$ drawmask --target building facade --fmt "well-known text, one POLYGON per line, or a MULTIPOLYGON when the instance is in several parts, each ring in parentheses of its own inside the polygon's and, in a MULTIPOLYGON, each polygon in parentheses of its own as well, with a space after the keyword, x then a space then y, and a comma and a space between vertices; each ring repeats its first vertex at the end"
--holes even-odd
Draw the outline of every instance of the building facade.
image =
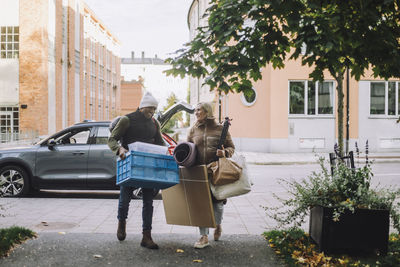
POLYGON ((173 92, 179 100, 186 101, 188 89, 188 79, 179 77, 167 76, 164 71, 171 68, 171 65, 167 64, 163 59, 156 57, 146 57, 143 51, 139 57, 132 52, 130 58, 121 58, 121 75, 127 80, 141 80, 143 84, 143 90, 150 91, 159 102, 158 110, 163 110, 167 103, 167 99, 173 92))
POLYGON ((124 115, 135 111, 139 106, 141 99, 142 98, 144 89, 143 88, 143 80, 137 80, 125 81, 124 77, 122 77, 121 84, 121 104, 120 111, 121 115, 124 115))
POLYGON ((118 40, 84 2, 79 0, 39 0, 35 1, 21 0, 0 0, 0 35, 0 142, 6 142, 26 138, 30 139, 47 135, 85 119, 103 120, 113 118, 118 112, 120 93, 120 60, 119 55, 120 45, 118 40))
MULTIPOLYGON (((326 81, 320 83, 311 81, 309 75, 311 68, 301 65, 300 61, 286 61, 284 69, 273 69, 271 65, 267 65, 262 71, 262 79, 253 84, 253 95, 247 98, 242 94, 230 94, 226 96, 219 96, 215 93, 209 91, 208 86, 202 86, 202 80, 190 78, 190 89, 191 103, 196 103, 202 101, 210 101, 215 103, 217 116, 222 118, 228 116, 233 119, 230 130, 236 146, 240 150, 266 152, 332 152, 338 137, 336 81, 326 72, 324 76, 326 81)), ((372 73, 368 73, 359 81, 350 78, 349 83, 349 99, 349 149, 354 151, 356 142, 363 151, 367 140, 369 144, 369 150, 375 152, 400 152, 400 125, 395 123, 400 114, 400 81, 393 79, 386 81, 373 78, 372 73)), ((197 27, 206 25, 206 21, 202 16, 208 5, 206 0, 194 0, 188 12, 188 22, 191 40, 195 36, 197 27)))

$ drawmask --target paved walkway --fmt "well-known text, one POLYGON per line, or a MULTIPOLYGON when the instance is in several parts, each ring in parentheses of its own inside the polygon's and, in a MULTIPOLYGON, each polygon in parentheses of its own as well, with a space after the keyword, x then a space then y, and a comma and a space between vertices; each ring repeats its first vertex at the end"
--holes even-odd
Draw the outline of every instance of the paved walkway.
POLYGON ((225 207, 223 226, 223 234, 219 242, 212 241, 212 228, 209 235, 211 247, 201 250, 194 249, 193 244, 200 236, 197 227, 170 225, 166 224, 163 203, 159 196, 154 202, 153 238, 160 246, 160 251, 150 251, 139 246, 141 238, 141 200, 132 200, 127 225, 127 239, 120 243, 116 237, 117 220, 116 216, 118 192, 101 192, 97 195, 92 192, 83 192, 76 193, 61 191, 44 192, 35 197, 23 198, 0 198, 0 204, 6 209, 0 213, 6 216, 0 218, 1 228, 17 225, 31 229, 38 233, 38 238, 27 242, 17 247, 9 257, 0 260, 0 266, 147 266, 186 266, 199 263, 193 260, 201 260, 201 266, 281 266, 277 258, 262 236, 263 232, 272 228, 273 223, 266 216, 262 206, 268 203, 269 194, 261 193, 261 189, 255 189, 246 195, 230 199, 225 207))
MULTIPOLYGON (((8 227, 14 225, 26 227, 39 233, 44 232, 91 233, 115 233, 117 224, 116 214, 118 202, 118 192, 105 192, 96 198, 92 192, 84 193, 77 193, 61 191, 51 192, 42 197, 26 198, 0 198, 0 204, 6 209, 1 212, 6 217, 0 217, 0 227, 8 227)), ((223 225, 224 234, 241 234, 260 235, 274 224, 266 215, 262 207, 266 202, 265 197, 255 191, 246 195, 229 199, 228 203, 225 207, 223 225)), ((171 225, 166 224, 164 209, 162 199, 154 200, 153 232, 167 234, 198 234, 198 227, 171 225)), ((141 233, 141 220, 142 200, 131 200, 127 229, 127 233, 141 233)))
MULTIPOLYGON (((118 191, 66 193, 62 191, 46 192, 34 197, 24 198, 0 198, 0 205, 5 209, 0 211, 5 216, 0 218, 0 227, 4 228, 14 225, 26 227, 38 233, 38 238, 27 242, 15 249, 11 256, 0 260, 0 266, 107 266, 111 265, 128 266, 185 266, 197 263, 192 260, 202 260, 201 264, 207 266, 282 266, 261 235, 265 231, 272 229, 276 224, 266 216, 263 206, 274 205, 272 195, 275 189, 267 182, 255 184, 252 192, 243 196, 231 198, 225 208, 223 223, 223 234, 220 242, 211 242, 212 247, 204 250, 195 250, 192 245, 199 237, 198 229, 194 227, 171 225, 166 224, 163 204, 161 198, 154 200, 154 211, 153 232, 154 238, 161 246, 160 251, 150 251, 139 246, 141 235, 141 201, 132 199, 127 226, 127 240, 123 242, 118 241, 115 234, 117 225, 116 214, 118 191), (185 252, 177 252, 179 248, 185 252)), ((312 154, 282 154, 241 152, 250 164, 304 164, 316 162, 316 156, 312 154)), ((370 154, 370 158, 379 161, 400 162, 400 154, 370 154)))
MULTIPOLYGON (((34 262, 34 266, 107 266, 111 265, 128 266, 187 266, 191 264, 200 264, 192 261, 199 259, 204 266, 281 266, 273 252, 263 238, 262 233, 273 227, 273 223, 266 215, 262 206, 267 205, 271 199, 271 193, 265 193, 266 184, 258 183, 249 194, 229 199, 225 209, 223 223, 223 234, 220 242, 211 241, 211 247, 204 250, 197 250, 193 248, 193 244, 200 236, 197 227, 170 225, 166 224, 163 203, 159 196, 154 202, 153 236, 162 248, 156 252, 139 247, 141 236, 141 200, 132 200, 130 206, 126 241, 120 242, 116 239, 118 191, 103 191, 95 193, 87 191, 81 192, 51 191, 43 192, 33 197, 21 198, 0 198, 0 205, 6 208, 0 214, 6 215, 0 218, 0 226, 3 228, 15 225, 26 227, 38 233, 38 239, 31 240, 16 248, 9 258, 0 259, 0 266, 33 266, 28 263, 34 262), (183 253, 176 252, 181 248, 183 253)), ((209 236, 212 240, 212 228, 209 236)))

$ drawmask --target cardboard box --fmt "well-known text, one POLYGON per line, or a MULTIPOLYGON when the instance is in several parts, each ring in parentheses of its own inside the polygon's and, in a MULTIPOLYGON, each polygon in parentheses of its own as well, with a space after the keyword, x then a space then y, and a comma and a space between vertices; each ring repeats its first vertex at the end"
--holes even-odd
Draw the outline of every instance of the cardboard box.
POLYGON ((162 191, 162 195, 166 220, 168 224, 191 226, 211 227, 212 228, 216 227, 208 179, 206 165, 201 165, 188 168, 184 167, 179 167, 180 178, 180 182, 179 184, 162 191))

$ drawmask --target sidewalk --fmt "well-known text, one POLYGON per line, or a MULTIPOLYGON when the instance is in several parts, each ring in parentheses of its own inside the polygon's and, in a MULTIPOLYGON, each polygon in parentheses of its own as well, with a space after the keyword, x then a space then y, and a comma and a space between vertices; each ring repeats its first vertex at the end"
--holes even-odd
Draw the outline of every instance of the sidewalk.
POLYGON ((0 260, 0 266, 153 266, 187 266, 199 264, 203 266, 282 266, 277 257, 264 239, 262 233, 274 228, 274 221, 266 216, 263 206, 273 205, 272 194, 266 193, 265 186, 274 191, 273 187, 260 182, 256 184, 250 193, 242 196, 231 198, 225 206, 222 237, 219 242, 212 241, 213 229, 210 229, 209 239, 211 246, 201 250, 194 249, 192 244, 200 238, 198 227, 174 225, 166 224, 163 203, 159 196, 153 203, 154 209, 152 237, 161 246, 157 252, 140 247, 141 234, 141 220, 142 200, 131 200, 127 229, 127 237, 125 241, 119 242, 116 237, 116 230, 117 224, 116 213, 118 202, 118 191, 104 192, 98 196, 92 193, 46 192, 35 197, 19 198, 0 198, 0 205, 7 208, 0 213, 6 216, 0 218, 0 227, 4 228, 16 225, 30 229, 38 233, 38 238, 29 241, 15 248, 9 257, 0 260), (199 259, 203 262, 192 262, 199 259))
MULTIPOLYGON (((317 163, 319 157, 324 157, 325 159, 329 159, 329 153, 271 153, 251 152, 237 151, 236 153, 245 156, 247 164, 273 165, 279 165, 302 164, 312 164, 317 163)), ((369 161, 372 162, 388 163, 399 162, 400 164, 400 152, 392 153, 385 153, 372 153, 368 155, 369 161)), ((361 154, 358 159, 355 155, 354 161, 365 162, 365 154, 361 154)))
MULTIPOLYGON (((8 258, 0 259, 0 266, 159 266, 187 266, 191 265, 212 266, 282 266, 277 257, 262 236, 262 232, 273 229, 275 222, 266 216, 263 206, 274 206, 273 192, 278 192, 279 188, 270 184, 268 178, 255 184, 253 190, 248 194, 230 199, 225 207, 222 239, 217 242, 210 240, 211 247, 200 250, 193 249, 193 243, 199 238, 198 229, 194 227, 173 225, 166 224, 163 206, 160 199, 154 201, 153 239, 160 245, 160 250, 154 251, 140 247, 141 233, 141 200, 132 200, 130 207, 130 215, 127 227, 127 239, 120 243, 116 238, 116 211, 118 192, 103 193, 102 197, 88 196, 77 197, 63 194, 43 195, 38 198, 0 198, 0 204, 7 209, 1 212, 6 217, 0 217, 0 227, 5 228, 14 225, 26 227, 38 233, 38 238, 28 241, 15 249, 8 258), (202 262, 193 262, 198 259, 202 262)), ((318 156, 313 153, 260 153, 239 151, 238 154, 245 156, 249 164, 284 165, 292 164, 294 169, 302 169, 301 164, 315 164, 318 156)), ((400 153, 372 153, 368 158, 381 162, 400 162, 400 153)), ((317 155, 328 158, 328 153, 321 153, 317 155)), ((365 161, 365 156, 361 156, 360 162, 365 161)), ((212 239, 212 228, 208 238, 212 239)))

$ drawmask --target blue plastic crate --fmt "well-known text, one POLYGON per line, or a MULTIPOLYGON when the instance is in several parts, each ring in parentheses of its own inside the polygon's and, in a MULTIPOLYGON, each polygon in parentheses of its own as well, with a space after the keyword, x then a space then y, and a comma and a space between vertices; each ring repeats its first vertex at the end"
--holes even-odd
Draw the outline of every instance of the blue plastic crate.
POLYGON ((149 188, 164 189, 170 187, 179 183, 179 169, 173 157, 168 155, 157 154, 135 151, 131 151, 124 160, 117 158, 117 185, 121 185, 145 188, 149 188))

